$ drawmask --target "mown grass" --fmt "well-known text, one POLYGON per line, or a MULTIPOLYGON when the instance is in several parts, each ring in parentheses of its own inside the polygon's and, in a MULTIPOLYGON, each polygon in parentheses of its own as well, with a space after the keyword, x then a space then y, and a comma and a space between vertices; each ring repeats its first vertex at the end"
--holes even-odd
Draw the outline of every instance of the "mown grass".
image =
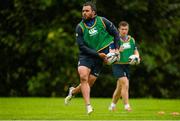
POLYGON ((130 112, 123 111, 123 107, 121 102, 120 100, 117 106, 117 111, 113 112, 108 111, 108 107, 112 99, 108 98, 91 98, 91 102, 94 108, 94 112, 89 117, 86 113, 84 102, 82 98, 75 98, 72 100, 70 105, 66 106, 64 104, 64 98, 0 98, 0 120, 180 120, 180 115, 172 115, 173 111, 174 112, 180 113, 180 100, 176 99, 177 100, 169 99, 130 99, 131 105, 134 111, 130 112), (164 112, 160 114, 158 112, 164 112))

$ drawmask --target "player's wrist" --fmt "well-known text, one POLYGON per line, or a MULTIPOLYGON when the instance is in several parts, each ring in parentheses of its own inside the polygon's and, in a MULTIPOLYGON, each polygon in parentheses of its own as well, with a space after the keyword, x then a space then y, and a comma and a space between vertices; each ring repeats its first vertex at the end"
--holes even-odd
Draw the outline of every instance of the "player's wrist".
POLYGON ((106 54, 104 53, 98 53, 99 57, 103 59, 107 58, 106 57, 106 54))

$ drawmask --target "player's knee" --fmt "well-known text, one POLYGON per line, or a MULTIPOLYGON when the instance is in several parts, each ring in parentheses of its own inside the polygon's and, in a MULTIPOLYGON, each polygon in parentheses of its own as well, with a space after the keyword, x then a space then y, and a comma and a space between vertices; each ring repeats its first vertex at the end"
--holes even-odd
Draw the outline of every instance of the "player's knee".
POLYGON ((80 78, 81 82, 88 81, 88 76, 84 74, 80 74, 80 78))
POLYGON ((94 81, 90 81, 92 82, 89 82, 90 87, 92 87, 94 83, 94 81))
POLYGON ((91 76, 89 79, 89 85, 92 87, 94 83, 97 78, 98 77, 91 76))
POLYGON ((121 80, 121 85, 125 87, 128 87, 128 80, 124 79, 121 80))

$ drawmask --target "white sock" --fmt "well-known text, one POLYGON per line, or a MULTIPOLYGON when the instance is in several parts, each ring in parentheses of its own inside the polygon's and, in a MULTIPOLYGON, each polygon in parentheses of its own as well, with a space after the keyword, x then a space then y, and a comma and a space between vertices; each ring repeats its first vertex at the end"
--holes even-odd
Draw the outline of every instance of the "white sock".
POLYGON ((86 107, 89 108, 92 106, 89 104, 87 104, 86 107))
POLYGON ((125 104, 124 108, 126 109, 130 107, 130 105, 129 104, 125 104))
POLYGON ((112 102, 111 105, 111 107, 116 107, 116 104, 112 102))

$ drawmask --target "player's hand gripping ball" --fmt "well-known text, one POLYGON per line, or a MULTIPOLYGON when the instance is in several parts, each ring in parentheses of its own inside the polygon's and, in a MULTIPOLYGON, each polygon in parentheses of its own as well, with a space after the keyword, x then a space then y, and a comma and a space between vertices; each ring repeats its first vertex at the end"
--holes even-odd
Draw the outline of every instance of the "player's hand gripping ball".
POLYGON ((140 58, 136 55, 131 55, 129 58, 129 64, 132 65, 138 65, 140 62, 140 58))
POLYGON ((119 54, 114 52, 109 52, 106 56, 106 63, 109 65, 113 64, 115 62, 119 59, 119 54))

